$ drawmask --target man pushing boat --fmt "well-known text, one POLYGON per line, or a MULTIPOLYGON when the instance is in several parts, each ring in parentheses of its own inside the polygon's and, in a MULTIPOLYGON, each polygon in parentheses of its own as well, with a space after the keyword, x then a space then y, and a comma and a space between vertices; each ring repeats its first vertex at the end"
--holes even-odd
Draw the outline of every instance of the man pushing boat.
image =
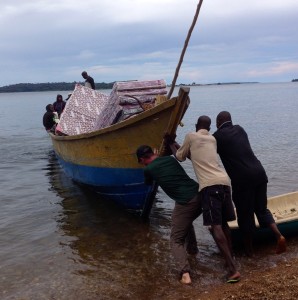
POLYGON ((175 206, 172 215, 172 221, 170 239, 171 250, 180 270, 180 282, 183 284, 191 284, 190 267, 187 255, 196 255, 198 252, 197 241, 193 225, 193 221, 202 213, 201 204, 201 200, 198 192, 199 184, 190 178, 177 160, 171 156, 166 156, 160 157, 154 152, 150 146, 146 145, 142 145, 137 149, 136 153, 139 163, 145 166, 144 170, 145 184, 152 184, 154 180, 164 191, 169 197, 175 201, 175 206))

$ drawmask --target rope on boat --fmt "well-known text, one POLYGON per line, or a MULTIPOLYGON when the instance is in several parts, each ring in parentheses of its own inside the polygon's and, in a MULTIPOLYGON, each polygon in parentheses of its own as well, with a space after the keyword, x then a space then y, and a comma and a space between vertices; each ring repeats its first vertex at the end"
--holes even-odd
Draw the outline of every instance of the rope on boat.
POLYGON ((200 0, 197 6, 197 9, 192 23, 190 28, 188 32, 187 38, 186 38, 182 52, 180 56, 180 59, 176 68, 175 74, 171 85, 171 88, 167 96, 167 99, 170 99, 172 95, 173 91, 175 87, 176 81, 177 80, 180 68, 183 61, 183 58, 185 53, 193 30, 197 21, 203 0, 200 0))

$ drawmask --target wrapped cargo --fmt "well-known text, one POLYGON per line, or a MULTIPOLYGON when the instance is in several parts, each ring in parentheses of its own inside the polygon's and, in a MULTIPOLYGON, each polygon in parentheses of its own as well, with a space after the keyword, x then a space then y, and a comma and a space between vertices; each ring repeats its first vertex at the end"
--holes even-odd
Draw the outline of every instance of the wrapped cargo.
POLYGON ((81 85, 77 84, 73 92, 71 97, 68 101, 56 130, 58 134, 71 135, 76 135, 95 131, 131 117, 153 107, 157 98, 162 96, 167 93, 165 80, 152 80, 150 81, 138 81, 116 82, 109 96, 97 91, 81 85))
POLYGON ((100 92, 81 85, 77 83, 70 99, 67 102, 64 110, 61 116, 60 121, 56 128, 56 132, 59 134, 68 135, 76 135, 93 131, 97 118, 103 110, 109 100, 109 96, 100 92))

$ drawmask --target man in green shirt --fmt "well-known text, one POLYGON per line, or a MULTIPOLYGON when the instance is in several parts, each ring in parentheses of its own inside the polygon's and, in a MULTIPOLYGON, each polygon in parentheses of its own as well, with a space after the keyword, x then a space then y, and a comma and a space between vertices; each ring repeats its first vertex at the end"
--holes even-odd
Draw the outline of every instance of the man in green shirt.
POLYGON ((172 215, 172 221, 170 238, 170 242, 173 255, 176 260, 181 273, 181 278, 180 282, 184 284, 191 284, 190 271, 190 266, 187 258, 187 254, 197 254, 198 252, 196 237, 193 225, 193 221, 202 213, 201 204, 201 200, 198 192, 199 186, 197 182, 190 178, 177 160, 171 156, 160 157, 154 153, 151 147, 147 145, 142 145, 137 149, 136 153, 139 163, 144 165, 144 175, 146 184, 151 184, 155 181, 164 191, 169 197, 175 201, 175 206, 172 215))

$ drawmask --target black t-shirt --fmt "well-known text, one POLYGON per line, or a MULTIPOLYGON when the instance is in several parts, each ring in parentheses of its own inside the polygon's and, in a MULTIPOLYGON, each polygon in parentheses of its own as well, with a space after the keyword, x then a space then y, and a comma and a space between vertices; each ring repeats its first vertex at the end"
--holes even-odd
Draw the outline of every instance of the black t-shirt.
POLYGON ((63 101, 57 101, 53 103, 54 111, 58 112, 59 118, 64 109, 66 104, 66 102, 62 100, 63 101))
POLYGON ((55 116, 53 112, 46 112, 43 117, 43 126, 44 126, 46 130, 50 130, 56 123, 55 124, 54 118, 55 116))
POLYGON ((90 83, 90 84, 93 90, 94 89, 95 91, 95 86, 94 79, 92 77, 88 76, 86 80, 86 82, 90 83))
POLYGON ((221 127, 212 135, 216 138, 217 144, 217 151, 228 174, 233 184, 257 184, 268 181, 266 173, 262 165, 253 152, 247 134, 243 128, 238 125, 233 125, 230 121, 221 127))

